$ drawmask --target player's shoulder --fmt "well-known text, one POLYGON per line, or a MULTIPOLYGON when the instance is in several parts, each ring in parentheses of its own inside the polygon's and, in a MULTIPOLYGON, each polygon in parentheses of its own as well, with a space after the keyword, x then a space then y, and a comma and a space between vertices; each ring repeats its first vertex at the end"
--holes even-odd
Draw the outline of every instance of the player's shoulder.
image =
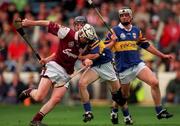
POLYGON ((140 31, 140 28, 138 26, 134 25, 132 25, 132 29, 135 30, 140 31))
POLYGON ((58 36, 62 39, 64 39, 66 36, 71 37, 69 36, 74 36, 75 32, 74 30, 68 27, 60 25, 59 27, 58 36))
POLYGON ((68 32, 72 29, 63 25, 59 25, 59 29, 63 32, 68 31, 68 32))
POLYGON ((118 26, 120 25, 115 25, 117 26, 113 26, 112 28, 113 30, 122 29, 118 26))

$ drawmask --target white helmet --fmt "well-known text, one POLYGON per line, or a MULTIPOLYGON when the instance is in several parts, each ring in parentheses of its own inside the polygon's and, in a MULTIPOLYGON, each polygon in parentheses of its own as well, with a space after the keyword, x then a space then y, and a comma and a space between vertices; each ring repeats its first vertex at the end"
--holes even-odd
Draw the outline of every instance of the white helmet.
POLYGON ((95 30, 94 27, 89 24, 85 24, 81 30, 79 30, 79 36, 85 38, 89 40, 93 40, 97 38, 97 35, 95 30))
POLYGON ((132 19, 132 10, 131 9, 127 7, 124 7, 119 10, 119 15, 127 13, 131 16, 132 19))

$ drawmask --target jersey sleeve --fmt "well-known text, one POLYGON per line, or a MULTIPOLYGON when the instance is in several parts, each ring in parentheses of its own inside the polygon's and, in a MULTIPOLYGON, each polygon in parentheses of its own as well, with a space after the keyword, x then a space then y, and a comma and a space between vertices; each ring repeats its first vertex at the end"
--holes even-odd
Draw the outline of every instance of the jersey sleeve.
POLYGON ((59 25, 53 22, 50 22, 48 26, 48 32, 54 34, 52 35, 56 35, 57 37, 57 33, 59 29, 59 25))
MULTIPOLYGON (((111 33, 109 31, 104 42, 105 45, 110 43, 111 37, 111 33)), ((114 45, 111 49, 112 52, 115 52, 116 51, 114 45)), ((113 29, 113 31, 114 31, 114 30, 113 29)))
POLYGON ((139 30, 139 42, 143 42, 147 40, 146 39, 143 35, 141 30, 139 30))
POLYGON ((50 21, 48 28, 48 32, 49 32, 57 36, 61 39, 64 39, 69 32, 70 30, 71 29, 64 26, 58 25, 57 23, 51 22, 50 21))
POLYGON ((111 34, 112 33, 108 32, 105 39, 107 41, 111 39, 111 34))
POLYGON ((95 46, 97 47, 93 47, 91 50, 91 54, 94 54, 99 53, 99 46, 95 46))
POLYGON ((91 53, 95 54, 96 53, 100 54, 104 51, 105 47, 104 41, 98 41, 98 42, 94 44, 94 45, 91 49, 91 53))

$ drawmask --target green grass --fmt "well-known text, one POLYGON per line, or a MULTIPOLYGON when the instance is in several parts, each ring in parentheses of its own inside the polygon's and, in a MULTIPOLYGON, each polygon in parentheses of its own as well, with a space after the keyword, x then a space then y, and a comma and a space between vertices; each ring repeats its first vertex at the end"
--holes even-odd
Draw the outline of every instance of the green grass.
MULTIPOLYGON (((93 106, 94 120, 90 121, 92 122, 84 123, 82 122, 82 118, 83 110, 81 105, 75 106, 67 106, 59 105, 47 116, 44 118, 43 122, 47 124, 49 125, 47 126, 113 126, 110 121, 109 116, 109 110, 110 112, 109 106, 97 107, 93 106)), ((180 106, 172 106, 168 107, 168 110, 174 114, 174 117, 170 119, 158 120, 157 120, 155 116, 155 112, 153 107, 144 107, 132 105, 129 107, 134 121, 134 126, 180 126, 180 106)), ((40 105, 34 105, 29 107, 25 107, 22 105, 15 106, 5 105, 0 105, 0 126, 28 126, 29 121, 30 121, 35 113, 40 109, 40 105)), ((124 125, 123 120, 123 119, 121 112, 119 118, 120 124, 118 125, 116 126, 124 125)))

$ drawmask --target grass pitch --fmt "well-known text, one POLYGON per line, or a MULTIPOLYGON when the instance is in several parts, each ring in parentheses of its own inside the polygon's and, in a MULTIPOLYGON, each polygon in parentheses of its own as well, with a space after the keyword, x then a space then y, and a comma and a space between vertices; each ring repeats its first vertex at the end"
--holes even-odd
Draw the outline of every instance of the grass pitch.
MULTIPOLYGON (((44 118, 43 122, 47 124, 49 125, 47 126, 113 126, 110 121, 109 115, 110 111, 110 107, 108 106, 96 107, 98 106, 93 106, 94 119, 90 122, 86 123, 83 122, 82 119, 83 110, 81 105, 75 106, 69 106, 59 105, 50 113, 44 118)), ((156 119, 154 108, 155 107, 145 107, 133 105, 131 105, 130 107, 129 105, 130 112, 134 121, 134 125, 132 126, 180 126, 180 106, 170 106, 168 107, 168 111, 174 114, 174 117, 170 119, 166 119, 160 120, 156 119)), ((0 126, 28 126, 29 122, 32 118, 35 113, 39 110, 41 106, 39 105, 31 105, 30 107, 26 107, 22 105, 13 106, 9 105, 0 105, 0 126)), ((119 112, 119 122, 121 123, 116 126, 124 126, 123 119, 121 112, 119 112)))

